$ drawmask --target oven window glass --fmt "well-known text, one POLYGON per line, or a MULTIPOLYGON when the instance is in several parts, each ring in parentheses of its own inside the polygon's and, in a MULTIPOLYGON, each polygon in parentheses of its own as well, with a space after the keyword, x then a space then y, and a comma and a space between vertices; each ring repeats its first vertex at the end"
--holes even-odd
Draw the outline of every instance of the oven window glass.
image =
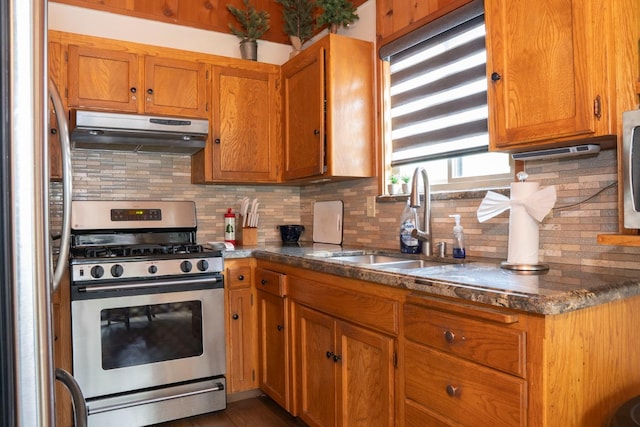
POLYGON ((197 356, 203 354, 202 325, 202 305, 199 300, 174 303, 106 309, 101 311, 102 368, 106 370, 197 356))

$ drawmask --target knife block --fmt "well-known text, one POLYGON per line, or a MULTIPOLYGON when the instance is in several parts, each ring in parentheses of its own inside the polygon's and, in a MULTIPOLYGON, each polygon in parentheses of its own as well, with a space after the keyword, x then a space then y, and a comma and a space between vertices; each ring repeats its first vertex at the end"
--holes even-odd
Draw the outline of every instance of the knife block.
POLYGON ((258 232, 258 227, 241 227, 241 235, 239 239, 241 246, 256 246, 258 242, 257 236, 258 232))

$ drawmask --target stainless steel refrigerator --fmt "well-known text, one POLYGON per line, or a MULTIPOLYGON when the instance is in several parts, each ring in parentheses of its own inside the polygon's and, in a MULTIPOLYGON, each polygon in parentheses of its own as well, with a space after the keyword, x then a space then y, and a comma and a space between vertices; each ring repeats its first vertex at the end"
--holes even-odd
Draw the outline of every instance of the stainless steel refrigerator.
POLYGON ((76 426, 86 425, 86 409, 76 384, 69 374, 53 367, 53 350, 51 326, 51 294, 67 262, 69 216, 63 215, 62 238, 57 240, 60 254, 54 257, 51 234, 49 228, 49 210, 47 132, 46 118, 50 94, 56 109, 63 147, 63 171, 66 178, 63 182, 63 210, 69 211, 71 195, 71 175, 67 125, 59 98, 55 96, 57 89, 48 82, 46 65, 47 5, 45 0, 0 0, 0 206, 0 398, 0 424, 4 426, 55 426, 54 405, 54 381, 59 378, 75 396, 76 426), (56 270, 52 258, 58 258, 56 270))

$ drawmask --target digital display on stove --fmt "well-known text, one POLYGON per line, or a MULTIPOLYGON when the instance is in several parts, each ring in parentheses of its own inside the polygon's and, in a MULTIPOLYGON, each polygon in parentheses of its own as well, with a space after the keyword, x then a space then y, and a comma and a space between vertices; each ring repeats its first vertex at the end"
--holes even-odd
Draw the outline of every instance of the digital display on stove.
POLYGON ((111 209, 111 221, 157 221, 162 219, 162 213, 161 209, 111 209))

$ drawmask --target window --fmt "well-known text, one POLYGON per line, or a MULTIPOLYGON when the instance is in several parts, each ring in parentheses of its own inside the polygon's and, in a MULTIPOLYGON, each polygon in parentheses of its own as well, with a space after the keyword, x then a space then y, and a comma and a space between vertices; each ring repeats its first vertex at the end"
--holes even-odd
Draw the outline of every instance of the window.
POLYGON ((475 1, 381 48, 380 53, 382 58, 389 61, 386 113, 390 129, 387 133, 391 142, 387 150, 388 170, 393 174, 410 176, 418 165, 427 168, 431 184, 446 184, 448 188, 465 188, 510 182, 512 175, 512 161, 507 153, 488 153, 488 118, 484 13, 482 1, 475 1))

